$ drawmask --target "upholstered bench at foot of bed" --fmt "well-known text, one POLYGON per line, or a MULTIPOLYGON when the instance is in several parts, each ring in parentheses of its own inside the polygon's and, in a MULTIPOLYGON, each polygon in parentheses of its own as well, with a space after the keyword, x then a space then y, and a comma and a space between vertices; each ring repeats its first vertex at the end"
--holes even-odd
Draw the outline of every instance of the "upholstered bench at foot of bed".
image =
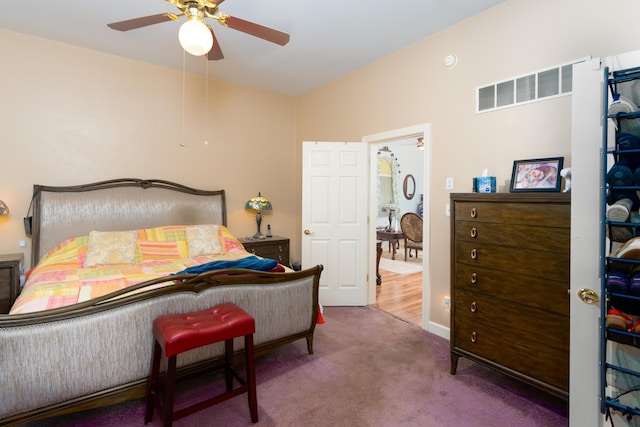
POLYGON ((247 393, 252 422, 258 422, 254 358, 253 335, 255 331, 255 319, 233 303, 226 303, 198 312, 170 315, 159 317, 153 323, 153 335, 155 339, 150 378, 146 398, 145 424, 151 421, 156 405, 161 410, 165 426, 171 426, 173 421, 191 414, 199 410, 224 401, 241 394, 247 393), (226 392, 214 397, 174 412, 173 406, 176 377, 176 359, 178 354, 221 341, 225 341, 225 353, 224 364, 226 392), (233 368, 233 339, 237 337, 244 337, 245 365, 245 381, 233 368), (158 383, 161 357, 163 352, 168 359, 168 364, 164 390, 164 399, 160 400, 158 383), (241 383, 241 387, 233 388, 234 377, 241 383))

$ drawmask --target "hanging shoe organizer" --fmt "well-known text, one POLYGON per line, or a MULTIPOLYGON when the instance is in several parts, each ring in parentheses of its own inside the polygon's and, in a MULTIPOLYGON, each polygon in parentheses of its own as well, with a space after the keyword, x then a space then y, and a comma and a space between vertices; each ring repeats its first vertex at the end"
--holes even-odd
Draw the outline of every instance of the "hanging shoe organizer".
POLYGON ((604 219, 602 233, 602 276, 601 333, 600 357, 601 363, 601 412, 611 415, 612 411, 617 411, 630 419, 640 414, 640 216, 637 211, 640 206, 640 112, 637 107, 640 100, 640 67, 612 72, 605 68, 605 94, 603 102, 604 115, 603 128, 603 198, 602 214, 604 219))

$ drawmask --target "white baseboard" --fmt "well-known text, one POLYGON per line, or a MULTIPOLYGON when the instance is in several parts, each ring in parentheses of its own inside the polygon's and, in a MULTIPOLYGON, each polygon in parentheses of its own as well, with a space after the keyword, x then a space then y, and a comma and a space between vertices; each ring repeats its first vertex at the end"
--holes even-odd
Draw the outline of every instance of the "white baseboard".
POLYGON ((429 322, 427 326, 427 331, 431 332, 432 333, 445 339, 450 340, 450 328, 434 322, 429 322))

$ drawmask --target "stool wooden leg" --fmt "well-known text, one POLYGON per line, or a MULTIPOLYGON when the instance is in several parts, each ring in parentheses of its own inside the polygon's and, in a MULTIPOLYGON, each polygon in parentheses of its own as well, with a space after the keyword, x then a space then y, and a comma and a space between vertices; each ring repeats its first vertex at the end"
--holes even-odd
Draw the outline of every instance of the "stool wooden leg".
POLYGON ((257 395, 256 391, 255 366, 253 340, 253 335, 245 335, 245 349, 246 371, 246 379, 248 391, 248 401, 252 422, 257 424, 258 420, 257 395))
POLYGON ((165 427, 171 427, 173 419, 174 394, 175 390, 176 362, 176 355, 175 355, 168 358, 168 363, 165 384, 165 392, 163 408, 163 423, 165 427))
POLYGON ((233 374, 232 372, 234 347, 233 344, 233 339, 228 339, 230 340, 225 340, 225 375, 226 391, 229 392, 233 389, 233 374))
POLYGON ((157 393, 159 372, 160 363, 162 352, 161 347, 157 341, 155 341, 152 359, 150 377, 147 384, 146 399, 145 424, 151 422, 155 408, 155 397, 157 393))

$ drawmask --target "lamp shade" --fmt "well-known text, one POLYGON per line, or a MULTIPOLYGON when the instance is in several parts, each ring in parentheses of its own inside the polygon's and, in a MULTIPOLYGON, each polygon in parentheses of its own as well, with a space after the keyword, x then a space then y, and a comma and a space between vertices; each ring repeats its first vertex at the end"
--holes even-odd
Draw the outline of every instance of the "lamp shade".
POLYGON ((9 210, 6 204, 1 200, 0 201, 0 215, 7 215, 9 214, 9 210))
POLYGON ((264 239, 265 237, 260 230, 262 220, 262 216, 261 211, 266 210, 272 210, 272 206, 270 201, 263 197, 259 192, 258 196, 252 198, 245 204, 245 209, 251 209, 256 211, 256 216, 257 232, 254 234, 253 239, 264 239))
POLYGON ((179 41, 184 50, 190 54, 196 56, 201 56, 207 54, 211 49, 213 45, 213 37, 210 30, 200 17, 196 16, 190 16, 185 23, 182 24, 179 31, 179 41))
POLYGON ((272 210, 272 206, 270 201, 263 197, 259 192, 258 196, 252 198, 246 202, 245 209, 252 209, 257 211, 268 210, 272 210))

